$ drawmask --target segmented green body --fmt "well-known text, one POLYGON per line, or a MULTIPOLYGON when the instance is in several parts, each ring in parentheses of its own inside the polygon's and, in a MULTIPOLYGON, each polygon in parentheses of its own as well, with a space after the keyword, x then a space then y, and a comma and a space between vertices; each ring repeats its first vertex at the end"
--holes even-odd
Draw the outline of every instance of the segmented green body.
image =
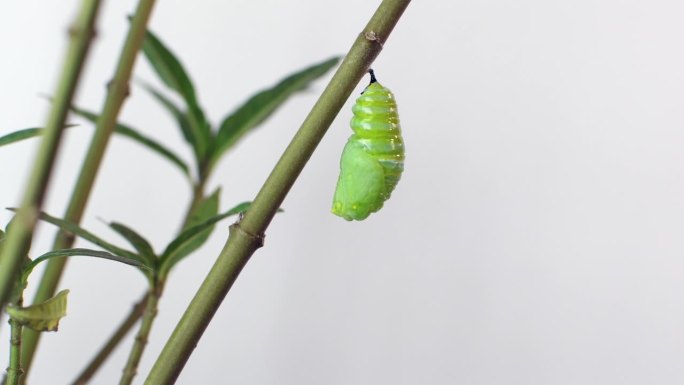
POLYGON ((402 174, 405 155, 396 102, 392 93, 377 82, 372 74, 371 83, 357 100, 352 109, 354 116, 351 121, 351 127, 354 133, 349 139, 343 151, 340 164, 340 173, 333 201, 332 213, 348 220, 363 220, 372 213, 380 210, 396 186, 402 174))

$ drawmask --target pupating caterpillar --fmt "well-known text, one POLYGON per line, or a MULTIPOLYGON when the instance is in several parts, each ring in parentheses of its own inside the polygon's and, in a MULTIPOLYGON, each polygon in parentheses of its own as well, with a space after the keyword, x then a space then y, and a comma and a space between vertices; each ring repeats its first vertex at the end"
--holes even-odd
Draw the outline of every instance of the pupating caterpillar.
POLYGON ((347 220, 362 220, 381 209, 384 203, 390 196, 397 184, 403 171, 405 154, 395 99, 391 91, 378 83, 372 68, 369 72, 371 77, 370 83, 356 101, 352 109, 354 115, 350 124, 353 131, 343 150, 340 162, 340 173, 333 199, 332 213, 347 220))

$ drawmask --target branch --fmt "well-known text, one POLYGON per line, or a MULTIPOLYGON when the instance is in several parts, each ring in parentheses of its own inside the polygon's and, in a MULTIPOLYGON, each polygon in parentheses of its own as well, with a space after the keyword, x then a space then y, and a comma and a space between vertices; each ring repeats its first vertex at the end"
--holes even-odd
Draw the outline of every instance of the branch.
POLYGON ((89 49, 94 33, 95 24, 100 4, 100 0, 84 0, 76 20, 70 30, 70 41, 64 61, 52 108, 48 117, 43 138, 35 160, 28 184, 23 195, 23 202, 13 221, 13 225, 8 233, 0 260, 0 309, 4 306, 9 300, 24 257, 29 250, 38 213, 41 208, 54 161, 57 153, 66 119, 89 49))
MULTIPOLYGON (((119 344, 143 315, 147 299, 150 292, 146 292, 141 300, 136 304, 127 318, 112 335, 106 343, 73 383, 73 385, 84 385, 88 383, 119 344)), ((204 196, 204 190, 208 175, 204 177, 201 176, 194 188, 191 203, 184 217, 180 231, 187 227, 193 212, 202 200, 204 196)), ((159 285, 164 285, 164 282, 160 282, 159 285)))
POLYGON ((147 301, 142 318, 142 323, 139 330, 130 353, 120 381, 120 385, 130 385, 137 373, 137 369, 148 340, 151 328, 158 311, 158 302, 162 292, 161 286, 157 288, 151 288, 147 296, 147 301))
POLYGON ((384 43, 410 0, 384 0, 354 44, 337 71, 264 184, 242 221, 231 226, 229 239, 211 270, 185 312, 155 363, 145 383, 149 385, 158 385, 174 383, 226 294, 253 253, 262 245, 264 232, 293 184, 335 117, 367 69, 380 52, 384 43))
MULTIPOLYGON (((117 118, 125 99, 128 95, 130 76, 144 38, 149 18, 156 0, 140 0, 118 62, 114 77, 109 84, 106 98, 101 115, 96 124, 96 129, 71 197, 64 219, 75 224, 79 224, 86 205, 110 137, 116 125, 117 118)), ((53 296, 55 292, 66 263, 66 259, 56 259, 48 263, 35 296, 33 303, 39 303, 53 296)), ((22 358, 25 369, 29 371, 39 339, 40 333, 27 330, 24 336, 24 348, 22 354, 22 358)), ((74 241, 73 235, 59 230, 53 245, 53 250, 58 249, 70 248, 74 241)), ((72 104, 70 100, 63 106, 67 110, 72 104)), ((54 107, 60 105, 55 97, 54 107)))
POLYGON ((9 318, 10 330, 10 354, 9 365, 7 369, 7 375, 5 385, 17 385, 24 372, 21 363, 21 347, 22 343, 21 339, 22 335, 22 325, 16 320, 9 318))
POLYGON ((127 317, 121 324, 105 344, 95 356, 88 365, 74 381, 72 385, 84 385, 89 382, 101 366, 141 317, 147 304, 148 293, 147 293, 136 303, 127 317))

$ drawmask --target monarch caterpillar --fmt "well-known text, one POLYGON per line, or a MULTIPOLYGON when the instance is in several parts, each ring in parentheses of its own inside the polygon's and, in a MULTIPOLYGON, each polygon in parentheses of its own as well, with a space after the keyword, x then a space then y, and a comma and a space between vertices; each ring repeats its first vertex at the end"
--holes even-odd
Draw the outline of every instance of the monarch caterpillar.
POLYGON ((381 209, 384 203, 390 196, 397 184, 403 171, 404 156, 404 146, 401 134, 396 102, 391 91, 378 83, 372 68, 369 72, 371 77, 370 83, 356 101, 352 109, 354 115, 350 124, 353 131, 342 152, 340 163, 340 173, 333 199, 332 213, 347 220, 362 220, 381 209))

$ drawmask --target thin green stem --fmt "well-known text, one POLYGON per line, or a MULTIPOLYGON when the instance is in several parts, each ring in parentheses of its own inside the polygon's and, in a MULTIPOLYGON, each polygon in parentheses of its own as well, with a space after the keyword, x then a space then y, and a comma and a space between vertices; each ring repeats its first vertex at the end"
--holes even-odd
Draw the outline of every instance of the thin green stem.
POLYGON ((188 208, 181 227, 181 231, 186 228, 192 216, 192 214, 200 203, 204 200, 204 194, 205 188, 209 175, 201 177, 199 181, 194 185, 193 190, 193 194, 192 199, 188 208))
POLYGON ((117 329, 85 368, 74 381, 72 385, 84 385, 89 382, 104 362, 138 321, 144 312, 146 305, 149 293, 145 293, 141 300, 134 305, 131 312, 124 320, 117 329))
MULTIPOLYGON (((143 315, 146 302, 151 292, 146 292, 143 297, 133 308, 126 318, 87 366, 81 373, 73 383, 73 385, 84 385, 88 383, 122 340, 128 334, 135 324, 143 315)), ((182 222, 181 230, 187 226, 193 212, 199 203, 202 201, 207 180, 209 176, 207 173, 194 187, 192 197, 190 204, 182 222)), ((160 300, 161 292, 157 299, 160 300)), ((163 285, 164 281, 158 284, 163 285)))
MULTIPOLYGON (((109 140, 117 122, 117 118, 125 99, 129 92, 129 82, 134 65, 145 36, 148 22, 156 0, 140 0, 135 13, 116 68, 114 76, 108 86, 108 90, 101 115, 96 124, 96 129, 71 197, 64 219, 73 223, 80 223, 86 205, 109 140)), ((42 278, 33 303, 39 303, 50 298, 54 295, 66 262, 66 258, 52 259, 48 264, 42 278)), ((22 357, 27 373, 30 368, 40 336, 37 332, 28 330, 25 334, 25 343, 22 357)), ((53 249, 69 248, 73 243, 74 239, 72 234, 60 231, 54 242, 53 249)), ((63 106, 68 109, 71 105, 70 100, 63 106)))
MULTIPOLYGON (((157 282, 157 288, 150 290, 147 295, 148 300, 145 311, 142 316, 142 323, 132 348, 121 378, 120 385, 130 385, 137 373, 137 368, 147 343, 154 319, 155 319, 158 311, 158 302, 162 295, 164 282, 157 282)), ((201 173, 200 179, 194 187, 191 202, 188 208, 182 224, 181 231, 187 226, 192 217, 193 213, 204 198, 204 190, 208 178, 208 174, 201 173)), ((158 278, 162 280, 165 278, 158 278)))
MULTIPOLYGON (((73 383, 73 385, 84 385, 88 383, 114 350, 128 333, 139 319, 143 316, 144 307, 150 292, 146 292, 143 297, 133 308, 125 320, 117 329, 110 338, 73 383)), ((202 201, 207 180, 209 176, 208 174, 196 183, 193 189, 193 195, 190 204, 182 222, 181 230, 187 226, 193 212, 199 203, 202 201)), ((163 285, 164 281, 158 284, 163 285)), ((160 301, 161 292, 158 299, 160 301)))
POLYGON ((59 81, 55 94, 54 101, 47 120, 41 144, 35 159, 29 181, 23 195, 23 202, 14 219, 13 224, 4 242, 4 246, 0 261, 0 308, 3 308, 8 301, 15 284, 23 258, 29 250, 38 213, 41 208, 51 172, 58 149, 68 113, 94 33, 95 23, 100 5, 100 0, 84 0, 74 24, 70 30, 70 40, 59 81))
MULTIPOLYGON (((22 332, 23 327, 20 322, 11 318, 9 319, 10 329, 10 352, 9 365, 7 369, 7 375, 5 385, 17 385, 24 372, 21 362, 22 332)), ((20 299, 16 304, 21 307, 22 302, 20 299)))
POLYGON ((390 33, 411 0, 384 0, 354 44, 337 71, 264 184, 242 221, 231 226, 229 239, 156 361, 145 383, 149 385, 164 385, 174 383, 220 304, 250 257, 262 244, 264 232, 293 184, 335 117, 367 69, 380 52, 390 33))
POLYGON ((120 385, 130 385, 137 373, 137 369, 141 358, 148 341, 149 336, 153 323, 158 311, 158 302, 162 292, 162 287, 150 289, 144 312, 142 318, 142 322, 133 346, 130 352, 129 357, 123 372, 120 385))
POLYGON ((202 334, 218 307, 217 297, 223 298, 234 282, 249 258, 249 256, 244 256, 240 258, 226 258, 225 256, 239 250, 247 249, 254 250, 258 247, 259 243, 248 237, 233 236, 242 230, 237 226, 233 224, 230 229, 231 238, 237 240, 228 243, 197 293, 171 336, 144 384, 173 384, 202 334), (226 283, 221 285, 214 285, 218 280, 226 283), (170 362, 162 362, 166 358, 170 362))

